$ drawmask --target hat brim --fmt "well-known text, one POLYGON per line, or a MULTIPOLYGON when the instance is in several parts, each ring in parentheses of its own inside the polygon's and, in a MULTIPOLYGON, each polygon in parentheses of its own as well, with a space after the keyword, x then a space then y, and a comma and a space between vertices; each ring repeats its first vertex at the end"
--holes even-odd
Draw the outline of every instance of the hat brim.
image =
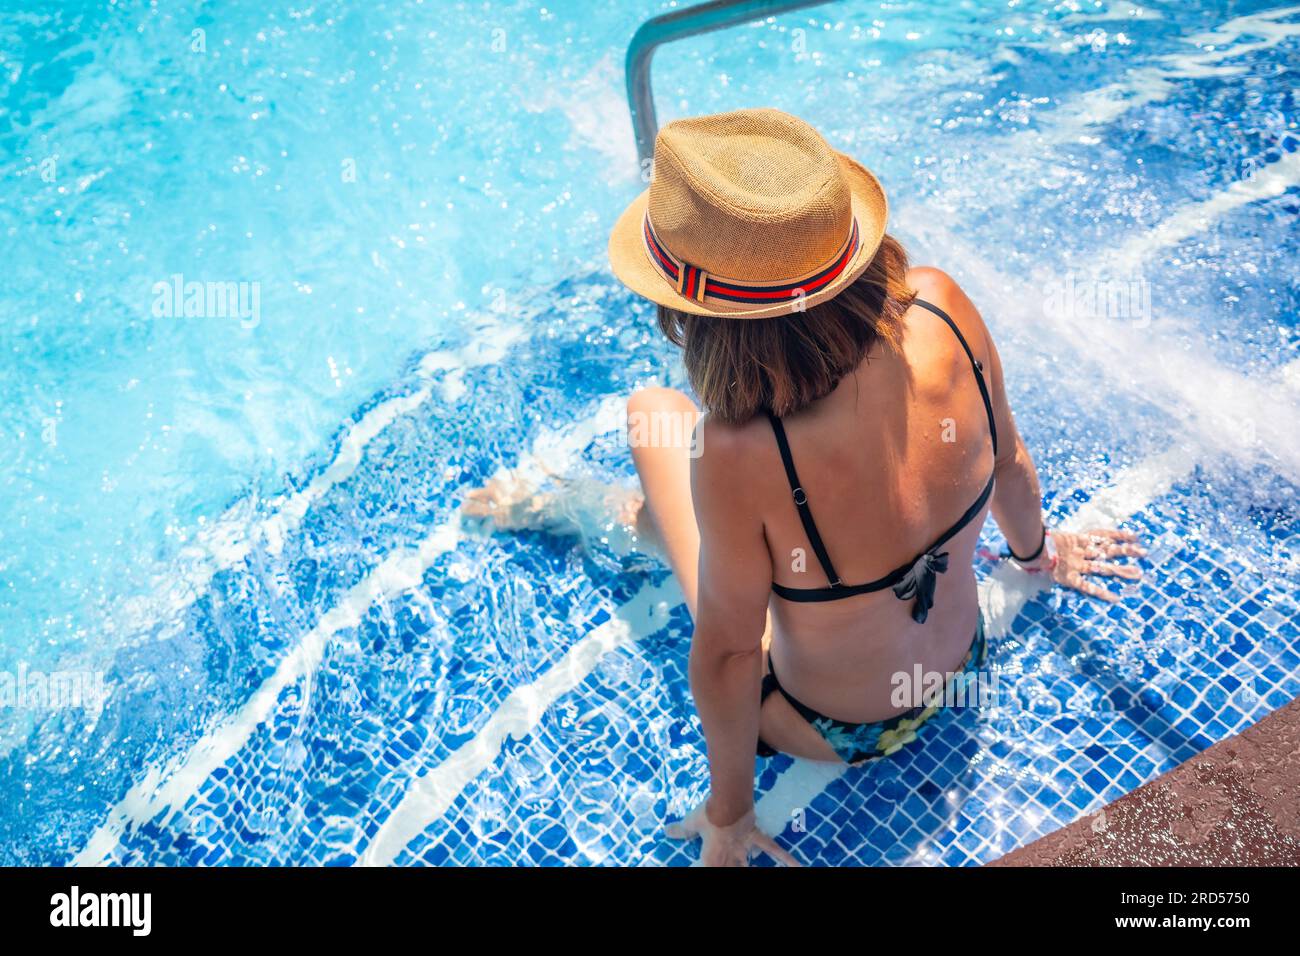
POLYGON ((681 295, 667 277, 652 264, 647 253, 642 228, 649 197, 648 189, 638 196, 620 216, 611 233, 608 250, 611 266, 618 279, 634 292, 656 303, 687 313, 740 319, 773 317, 801 310, 832 298, 858 278, 874 258, 884 236, 888 215, 888 205, 882 186, 871 172, 848 156, 836 153, 850 190, 852 210, 859 228, 859 246, 846 268, 831 282, 817 292, 797 299, 750 309, 743 304, 702 302, 681 295))

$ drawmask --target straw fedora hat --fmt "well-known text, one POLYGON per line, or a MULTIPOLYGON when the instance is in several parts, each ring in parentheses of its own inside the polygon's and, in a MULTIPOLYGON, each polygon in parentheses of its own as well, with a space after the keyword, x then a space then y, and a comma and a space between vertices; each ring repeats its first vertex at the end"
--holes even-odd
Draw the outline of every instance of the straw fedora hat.
POLYGON ((607 248, 614 273, 628 287, 651 301, 688 313, 736 318, 762 318, 792 313, 832 298, 854 281, 871 262, 884 235, 888 209, 884 192, 875 176, 852 159, 834 150, 809 124, 775 109, 751 109, 675 121, 664 127, 656 138, 652 184, 619 216, 607 248))

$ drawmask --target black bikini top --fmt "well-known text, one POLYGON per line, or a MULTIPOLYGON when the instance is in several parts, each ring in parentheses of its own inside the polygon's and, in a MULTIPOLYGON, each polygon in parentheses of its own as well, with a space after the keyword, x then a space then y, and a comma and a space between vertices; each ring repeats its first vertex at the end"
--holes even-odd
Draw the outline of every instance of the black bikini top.
MULTIPOLYGON (((917 623, 924 623, 932 606, 937 574, 945 572, 948 566, 948 553, 938 550, 964 528, 983 510, 993 490, 994 478, 992 474, 980 495, 955 524, 946 531, 924 552, 912 561, 873 581, 855 585, 844 585, 835 570, 813 519, 806 494, 799 481, 783 424, 780 418, 769 412, 769 417, 800 518, 813 550, 829 582, 829 586, 818 588, 791 588, 773 582, 773 591, 781 597, 794 602, 822 602, 846 598, 891 587, 900 600, 914 599, 911 615, 917 623)), ((983 373, 983 368, 955 323, 942 309, 917 298, 913 303, 934 313, 950 327, 968 356, 987 412, 994 455, 997 451, 997 434, 989 392, 983 373)))

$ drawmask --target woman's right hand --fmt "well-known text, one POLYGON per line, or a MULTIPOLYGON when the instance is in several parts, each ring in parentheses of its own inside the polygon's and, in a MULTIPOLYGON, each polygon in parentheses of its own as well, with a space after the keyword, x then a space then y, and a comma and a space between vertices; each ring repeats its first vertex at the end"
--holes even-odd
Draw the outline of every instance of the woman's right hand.
POLYGON ((1120 557, 1143 557, 1148 552, 1137 543, 1136 533, 1110 528, 1096 528, 1081 532, 1054 530, 1049 533, 1056 552, 1053 558, 1045 554, 1037 561, 1027 566, 1026 570, 1050 571, 1054 582, 1111 603, 1117 601, 1120 596, 1087 577, 1091 575, 1119 577, 1128 580, 1140 580, 1142 571, 1134 564, 1117 562, 1109 559, 1120 557))
POLYGON ((690 840, 697 836, 701 838, 700 866, 747 866, 750 858, 758 852, 764 852, 782 865, 794 867, 801 865, 792 855, 759 829, 752 809, 728 825, 716 825, 708 816, 706 799, 683 819, 666 827, 666 835, 672 839, 690 840))

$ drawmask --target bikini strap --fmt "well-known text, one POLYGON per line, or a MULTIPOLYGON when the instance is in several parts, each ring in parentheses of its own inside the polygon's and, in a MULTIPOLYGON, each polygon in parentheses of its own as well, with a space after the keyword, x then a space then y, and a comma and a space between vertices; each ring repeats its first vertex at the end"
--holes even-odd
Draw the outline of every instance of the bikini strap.
POLYGON ((779 451, 801 521, 812 548, 832 588, 840 587, 841 581, 832 564, 830 558, 813 519, 808 503, 807 496, 799 481, 783 423, 774 413, 768 410, 767 414, 775 435, 779 451))
POLYGON ((959 341, 971 364, 988 418, 994 454, 996 455, 998 446, 996 425, 990 396, 983 372, 983 365, 976 357, 959 328, 947 313, 938 307, 917 297, 912 303, 926 309, 941 318, 951 329, 959 341))

